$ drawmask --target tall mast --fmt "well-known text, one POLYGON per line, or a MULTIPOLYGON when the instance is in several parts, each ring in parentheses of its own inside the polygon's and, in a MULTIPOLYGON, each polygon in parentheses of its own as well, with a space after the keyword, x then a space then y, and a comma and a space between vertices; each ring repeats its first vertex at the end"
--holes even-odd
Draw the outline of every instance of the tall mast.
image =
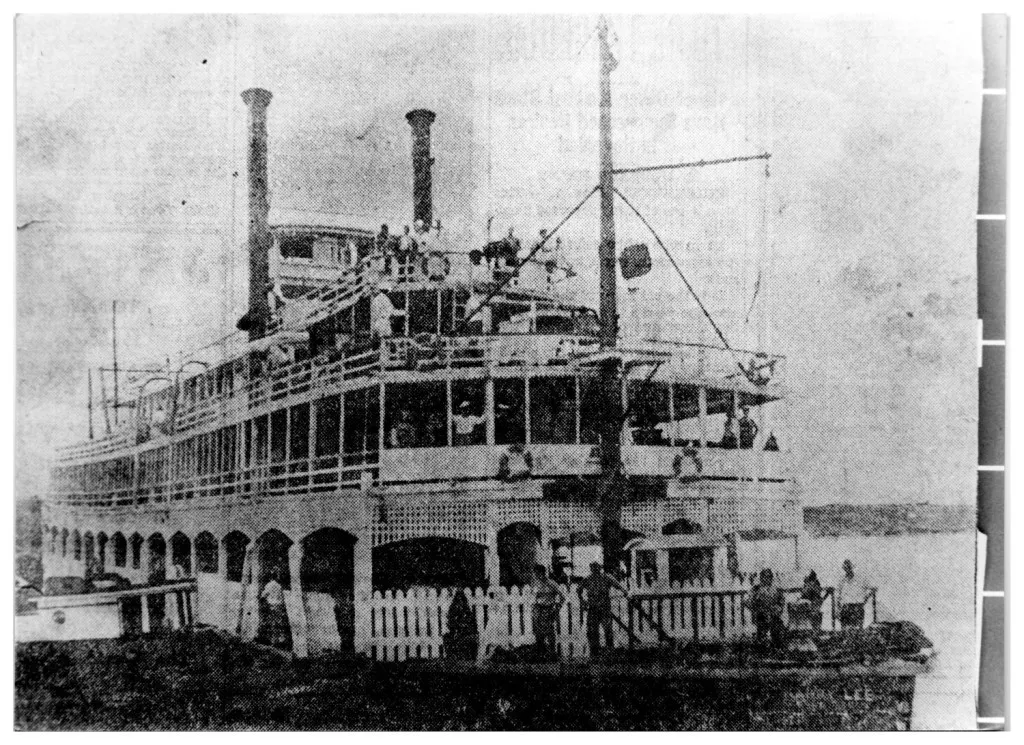
POLYGON ((616 571, 621 544, 620 508, 622 487, 621 462, 622 396, 622 367, 616 353, 618 330, 616 286, 616 257, 611 116, 611 73, 616 64, 608 43, 608 29, 606 21, 602 18, 598 28, 599 50, 599 155, 600 177, 599 183, 601 220, 599 256, 600 272, 600 342, 602 351, 609 355, 600 365, 600 380, 604 406, 601 415, 601 467, 604 483, 601 490, 602 545, 606 571, 616 571))
POLYGON ((112 303, 112 330, 113 374, 114 416, 115 426, 119 421, 119 416, 118 412, 119 406, 119 382, 117 346, 117 304, 115 299, 112 303))
POLYGON ((94 440, 93 411, 93 386, 92 381, 91 368, 89 368, 88 373, 88 425, 89 439, 94 440))

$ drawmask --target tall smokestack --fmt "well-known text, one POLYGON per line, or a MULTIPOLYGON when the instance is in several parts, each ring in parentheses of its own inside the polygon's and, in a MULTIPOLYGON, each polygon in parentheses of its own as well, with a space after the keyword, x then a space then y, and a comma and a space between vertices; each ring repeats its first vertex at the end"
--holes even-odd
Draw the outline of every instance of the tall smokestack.
POLYGON ((422 221, 425 226, 431 226, 433 222, 432 187, 432 170, 433 160, 430 154, 430 127, 435 118, 434 112, 424 109, 416 109, 407 113, 406 117, 412 128, 413 187, 414 203, 414 219, 422 221))
POLYGON ((250 88, 241 93, 242 99, 249 108, 248 185, 249 197, 249 292, 248 329, 250 341, 261 338, 265 335, 269 314, 267 287, 269 280, 269 255, 271 247, 271 237, 269 227, 268 167, 266 112, 273 96, 269 91, 259 88, 250 88))

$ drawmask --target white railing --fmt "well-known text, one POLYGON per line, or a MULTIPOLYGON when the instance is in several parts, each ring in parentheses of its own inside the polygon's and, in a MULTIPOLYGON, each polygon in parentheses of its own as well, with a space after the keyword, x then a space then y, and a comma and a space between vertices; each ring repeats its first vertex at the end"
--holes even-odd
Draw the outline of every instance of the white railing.
MULTIPOLYGON (((448 614, 455 592, 464 592, 474 616, 478 637, 478 659, 487 659, 499 648, 509 649, 535 643, 533 616, 534 590, 533 586, 492 589, 440 590, 421 588, 404 591, 374 592, 364 613, 365 628, 356 630, 356 649, 377 661, 400 661, 408 659, 433 659, 445 656, 445 638, 448 632, 448 614)), ((747 602, 754 583, 739 578, 729 584, 675 583, 668 587, 629 588, 630 594, 612 594, 613 640, 615 648, 652 647, 664 642, 722 642, 754 637, 757 631, 747 602)), ((559 609, 555 641, 560 658, 588 658, 586 593, 577 587, 563 588, 564 600, 559 609)), ((826 588, 821 628, 834 629, 837 623, 831 588, 826 588)), ((799 588, 787 588, 783 620, 788 623, 788 605, 799 596, 799 588)))

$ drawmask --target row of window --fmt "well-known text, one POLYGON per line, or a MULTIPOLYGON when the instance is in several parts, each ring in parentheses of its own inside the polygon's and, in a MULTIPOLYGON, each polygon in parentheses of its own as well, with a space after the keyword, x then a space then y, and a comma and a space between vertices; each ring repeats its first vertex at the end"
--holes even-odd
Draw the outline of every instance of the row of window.
MULTIPOLYGON (((60 493, 102 493, 133 488, 148 489, 170 482, 222 474, 233 480, 237 470, 270 464, 272 477, 284 474, 284 463, 303 470, 323 471, 364 462, 362 456, 386 448, 413 448, 497 444, 598 444, 598 418, 593 414, 605 408, 597 377, 554 376, 550 377, 497 379, 493 381, 492 401, 488 401, 487 382, 480 380, 391 384, 385 385, 383 443, 379 442, 380 409, 379 388, 370 387, 303 403, 140 454, 135 475, 132 458, 120 458, 87 465, 54 469, 54 489, 60 493)), ((734 401, 732 392, 707 390, 704 417, 699 417, 699 392, 697 386, 649 381, 629 381, 627 392, 628 431, 633 443, 651 445, 712 443, 721 438, 727 417, 737 405, 750 404, 749 400, 734 401)))

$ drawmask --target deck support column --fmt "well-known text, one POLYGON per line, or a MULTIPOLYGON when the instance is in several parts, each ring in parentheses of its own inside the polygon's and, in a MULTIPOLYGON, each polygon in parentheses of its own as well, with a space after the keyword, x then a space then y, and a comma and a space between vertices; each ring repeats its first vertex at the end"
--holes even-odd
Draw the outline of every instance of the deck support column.
POLYGON ((486 546, 484 558, 485 565, 484 570, 486 583, 491 588, 497 587, 500 582, 500 568, 498 554, 497 532, 492 504, 487 504, 486 546))
POLYGON ((357 539, 353 547, 353 580, 354 626, 353 633, 354 650, 356 654, 369 652, 371 639, 370 606, 372 591, 372 526, 373 512, 371 502, 373 498, 365 489, 360 496, 356 525, 357 531, 357 539))
POLYGON ((146 595, 139 596, 141 608, 141 623, 142 633, 145 634, 150 632, 150 622, 148 596, 146 595))
POLYGON ((303 658, 308 655, 307 630, 307 619, 301 577, 301 568, 304 551, 301 540, 291 545, 288 551, 288 557, 291 582, 291 590, 287 594, 287 609, 292 639, 292 650, 296 657, 303 658))

